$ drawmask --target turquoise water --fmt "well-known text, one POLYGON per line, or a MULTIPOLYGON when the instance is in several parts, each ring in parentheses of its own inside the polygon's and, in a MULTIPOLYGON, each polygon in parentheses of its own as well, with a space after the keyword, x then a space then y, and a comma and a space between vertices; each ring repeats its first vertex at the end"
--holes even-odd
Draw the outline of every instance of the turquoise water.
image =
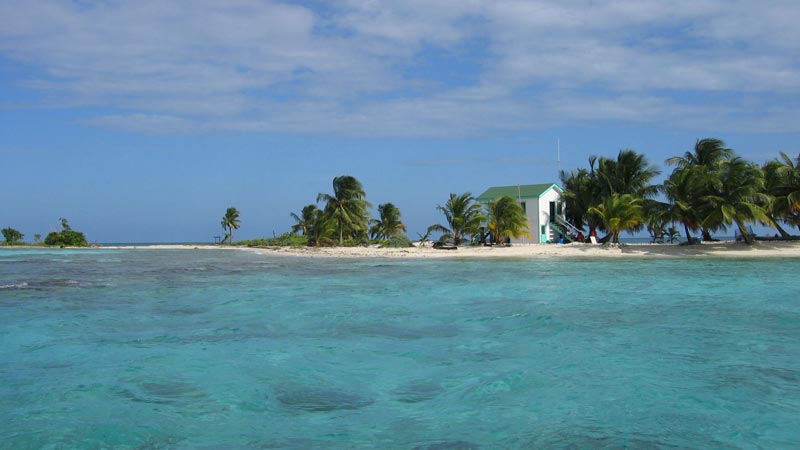
POLYGON ((491 449, 500 448, 797 448, 800 444, 800 260, 556 260, 444 261, 301 259, 232 251, 182 250, 4 250, 0 252, 0 436, 1 448, 282 449, 307 448, 491 449))

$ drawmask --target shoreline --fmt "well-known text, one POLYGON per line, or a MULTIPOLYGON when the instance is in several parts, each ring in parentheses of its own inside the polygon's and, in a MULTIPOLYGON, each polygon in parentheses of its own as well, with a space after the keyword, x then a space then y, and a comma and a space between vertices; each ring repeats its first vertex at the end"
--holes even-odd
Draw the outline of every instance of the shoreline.
POLYGON ((297 248, 281 247, 252 249, 264 254, 318 258, 454 259, 542 259, 553 258, 576 259, 653 258, 695 258, 699 257, 720 258, 800 258, 800 242, 759 242, 753 245, 734 242, 715 242, 689 246, 680 246, 676 244, 624 244, 620 246, 572 243, 568 244, 516 244, 510 247, 460 247, 456 250, 439 250, 428 247, 402 248, 344 247, 311 247, 297 248))
MULTIPOLYGON (((440 250, 429 247, 391 248, 365 247, 248 247, 182 244, 163 244, 120 246, 102 246, 85 248, 91 250, 229 250, 250 251, 267 255, 315 258, 350 258, 419 259, 536 259, 559 258, 572 259, 663 258, 800 258, 800 241, 779 242, 775 241, 758 242, 752 245, 730 241, 684 246, 673 244, 623 244, 619 246, 574 243, 566 244, 518 244, 508 247, 477 247, 466 246, 453 250, 440 250)), ((42 249, 61 250, 56 248, 32 246, 0 247, 0 249, 42 249)))

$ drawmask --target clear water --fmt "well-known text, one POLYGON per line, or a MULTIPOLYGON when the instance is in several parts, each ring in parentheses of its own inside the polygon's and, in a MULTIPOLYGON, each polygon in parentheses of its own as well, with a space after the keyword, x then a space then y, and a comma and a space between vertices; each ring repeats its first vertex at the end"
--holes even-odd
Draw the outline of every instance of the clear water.
POLYGON ((233 251, 176 250, 0 250, 0 448, 282 449, 307 448, 493 449, 498 448, 798 448, 800 442, 800 260, 557 260, 443 261, 299 259, 233 251))

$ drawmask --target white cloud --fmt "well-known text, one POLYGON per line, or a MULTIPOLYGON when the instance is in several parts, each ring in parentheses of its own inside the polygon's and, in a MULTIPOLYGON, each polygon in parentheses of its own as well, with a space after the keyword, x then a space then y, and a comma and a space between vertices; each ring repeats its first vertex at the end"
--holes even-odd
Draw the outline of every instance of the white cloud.
POLYGON ((104 112, 85 123, 151 132, 209 130, 216 129, 357 135, 406 135, 463 136, 585 123, 631 123, 671 127, 703 126, 723 130, 800 131, 794 106, 800 96, 800 65, 794 57, 800 49, 800 3, 701 0, 533 1, 390 1, 348 0, 322 10, 318 6, 252 0, 173 2, 156 1, 77 3, 44 0, 35 2, 11 1, 0 3, 0 54, 39 70, 35 79, 16 79, 15 84, 38 91, 45 104, 61 103, 65 107, 102 107, 104 112))

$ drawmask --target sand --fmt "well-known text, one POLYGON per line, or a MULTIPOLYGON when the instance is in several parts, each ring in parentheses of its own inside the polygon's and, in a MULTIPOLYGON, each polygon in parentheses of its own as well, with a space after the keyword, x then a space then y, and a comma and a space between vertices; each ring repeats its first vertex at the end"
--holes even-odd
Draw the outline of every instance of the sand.
POLYGON ((752 245, 734 242, 705 243, 691 246, 682 246, 671 244, 625 244, 620 246, 610 245, 576 244, 518 244, 508 247, 460 247, 456 250, 437 250, 428 246, 398 249, 367 247, 339 248, 295 248, 281 247, 256 249, 264 254, 327 258, 440 258, 463 259, 491 258, 673 258, 715 257, 734 258, 800 258, 800 242, 794 242, 758 242, 752 245))
MULTIPOLYGON (((671 244, 625 244, 621 245, 567 244, 516 244, 509 247, 460 247, 456 250, 436 250, 429 245, 410 248, 344 247, 303 247, 299 248, 281 247, 253 248, 232 246, 172 244, 127 246, 114 246, 92 247, 96 249, 175 250, 235 250, 256 252, 271 255, 294 256, 316 258, 362 258, 469 259, 492 258, 496 259, 515 258, 591 258, 694 258, 699 257, 722 258, 800 258, 800 241, 781 242, 777 241, 763 241, 750 245, 729 241, 686 246, 671 244)), ((41 247, 16 247, 2 247, 3 248, 43 248, 41 247)))

